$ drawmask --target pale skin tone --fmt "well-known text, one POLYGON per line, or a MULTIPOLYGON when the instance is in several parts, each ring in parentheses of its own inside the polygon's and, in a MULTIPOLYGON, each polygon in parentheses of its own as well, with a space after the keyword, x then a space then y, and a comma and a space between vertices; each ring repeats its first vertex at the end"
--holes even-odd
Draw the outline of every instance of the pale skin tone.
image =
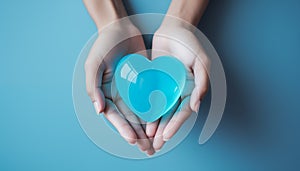
POLYGON ((200 104, 208 88, 209 81, 206 70, 209 66, 209 61, 201 45, 191 30, 186 26, 185 22, 189 23, 193 25, 197 25, 207 5, 208 0, 173 0, 166 15, 177 18, 181 20, 173 20, 166 17, 160 27, 154 35, 152 45, 153 51, 149 59, 153 59, 162 55, 170 55, 179 59, 186 67, 189 80, 191 80, 192 89, 185 91, 182 95, 179 102, 178 108, 171 111, 173 115, 168 115, 152 123, 147 123, 146 127, 142 126, 143 121, 136 117, 124 104, 120 98, 112 103, 111 91, 110 87, 115 67, 120 58, 127 54, 139 52, 146 56, 144 43, 140 32, 129 20, 121 23, 116 22, 120 19, 127 16, 126 11, 121 0, 83 0, 86 7, 97 27, 98 31, 98 37, 91 49, 85 64, 86 78, 86 85, 87 91, 93 103, 97 113, 103 113, 106 118, 111 122, 125 140, 130 144, 136 144, 144 152, 149 155, 153 155, 157 151, 161 149, 165 142, 172 138, 187 118, 194 112, 198 112, 200 104), (132 35, 132 38, 126 40, 116 46, 107 53, 108 49, 110 49, 122 35, 132 35), (188 42, 193 44, 194 53, 175 40, 167 37, 172 37, 183 42, 188 42), (197 58, 201 55, 201 59, 197 58))

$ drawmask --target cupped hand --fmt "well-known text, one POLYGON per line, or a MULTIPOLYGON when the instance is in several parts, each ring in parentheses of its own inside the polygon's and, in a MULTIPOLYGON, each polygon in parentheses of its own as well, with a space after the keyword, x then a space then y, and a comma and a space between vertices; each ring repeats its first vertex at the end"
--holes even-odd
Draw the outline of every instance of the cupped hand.
POLYGON ((203 48, 192 30, 188 27, 181 23, 173 23, 169 24, 163 25, 154 34, 152 45, 152 54, 151 58, 154 59, 160 56, 169 55, 177 58, 185 65, 187 72, 187 76, 186 85, 180 99, 180 103, 178 106, 171 115, 166 115, 156 121, 151 123, 147 123, 146 130, 147 136, 153 138, 153 146, 156 151, 160 150, 166 141, 173 137, 174 135, 193 112, 198 112, 201 102, 209 87, 209 80, 207 71, 209 70, 209 60, 203 48))
POLYGON ((86 85, 87 92, 93 103, 97 114, 103 113, 109 122, 110 121, 120 134, 128 143, 133 144, 137 143, 137 144, 141 150, 146 152, 150 155, 154 153, 151 142, 147 137, 139 119, 128 109, 121 100, 113 101, 111 86, 114 72, 117 64, 122 57, 128 54, 138 52, 145 51, 145 47, 143 39, 140 32, 130 21, 122 20, 122 22, 115 22, 98 31, 98 36, 90 50, 89 54, 85 63, 86 85))

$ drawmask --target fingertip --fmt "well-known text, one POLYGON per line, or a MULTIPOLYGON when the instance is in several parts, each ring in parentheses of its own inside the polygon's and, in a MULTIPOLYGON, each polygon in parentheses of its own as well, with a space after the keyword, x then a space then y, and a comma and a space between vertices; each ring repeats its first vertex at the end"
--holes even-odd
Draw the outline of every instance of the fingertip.
POLYGON ((153 138, 154 136, 154 131, 147 126, 146 129, 146 134, 148 138, 153 138))
POLYGON ((143 146, 140 145, 139 147, 142 152, 145 152, 149 149, 147 147, 143 146))
POLYGON ((96 101, 94 102, 93 103, 94 107, 97 114, 99 115, 100 114, 100 110, 99 105, 97 101, 96 101))
POLYGON ((123 135, 123 137, 128 143, 132 145, 136 145, 137 143, 137 139, 135 134, 128 132, 128 134, 127 135, 123 135))
POLYGON ((196 104, 196 109, 195 109, 197 113, 199 112, 201 101, 198 101, 196 104))
POLYGON ((137 141, 134 139, 126 139, 126 140, 129 144, 133 146, 137 144, 137 141))
POLYGON ((162 147, 164 143, 163 138, 164 137, 159 136, 155 138, 154 137, 153 145, 152 145, 155 151, 159 151, 162 147))
MULTIPOLYGON (((120 134, 129 144, 133 145, 137 144, 137 137, 135 133, 131 130, 125 128, 121 129, 123 128, 120 129, 120 127, 116 127, 116 128, 120 134)), ((129 128, 129 125, 128 126, 129 128)))
POLYGON ((105 103, 100 103, 102 102, 97 100, 93 102, 94 107, 97 114, 98 115, 104 112, 105 105, 103 104, 105 103))
POLYGON ((155 152, 156 151, 152 148, 148 150, 147 149, 146 153, 149 157, 153 156, 155 152))
POLYGON ((146 134, 148 138, 153 138, 155 135, 158 124, 158 123, 156 120, 155 122, 147 123, 146 128, 146 134))
POLYGON ((161 145, 159 146, 155 145, 157 146, 153 146, 154 150, 157 152, 159 152, 161 149, 161 145))
POLYGON ((165 141, 162 140, 158 145, 158 143, 154 146, 153 147, 155 151, 155 152, 159 152, 163 146, 165 142, 165 141))
POLYGON ((174 130, 173 131, 175 125, 173 124, 169 125, 165 128, 165 129, 162 136, 162 140, 166 142, 170 140, 175 133, 174 130))
POLYGON ((129 144, 134 145, 138 144, 137 143, 137 139, 135 135, 131 134, 132 135, 124 136, 123 136, 129 144))
POLYGON ((163 142, 164 141, 166 142, 170 140, 170 137, 168 137, 164 136, 163 138, 163 142))
POLYGON ((195 102, 196 103, 192 106, 191 107, 191 108, 193 111, 198 113, 199 112, 200 104, 202 102, 199 101, 195 102))
POLYGON ((153 136, 149 131, 148 132, 146 128, 146 134, 148 138, 153 138, 153 136))
POLYGON ((99 96, 98 103, 99 113, 100 113, 104 112, 105 106, 105 97, 102 91, 100 89, 99 91, 99 96))

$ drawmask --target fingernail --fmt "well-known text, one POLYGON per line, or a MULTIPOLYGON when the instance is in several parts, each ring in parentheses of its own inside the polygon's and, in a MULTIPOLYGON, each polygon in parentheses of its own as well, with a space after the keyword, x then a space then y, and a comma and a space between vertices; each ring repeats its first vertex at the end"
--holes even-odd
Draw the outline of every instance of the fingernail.
POLYGON ((135 146, 136 144, 136 142, 132 143, 129 142, 130 145, 135 146))
POLYGON ((146 134, 149 139, 153 139, 155 137, 152 135, 148 132, 146 132, 146 134))
POLYGON ((92 104, 94 104, 94 107, 96 111, 97 115, 99 115, 100 111, 98 103, 96 101, 92 104))
POLYGON ((153 156, 155 152, 153 149, 148 150, 146 151, 146 155, 149 157, 153 156))
POLYGON ((199 112, 200 102, 201 101, 198 101, 195 106, 195 109, 197 113, 199 112))
POLYGON ((163 137, 163 141, 167 142, 168 141, 171 139, 163 137))
POLYGON ((137 141, 136 140, 132 141, 132 139, 126 139, 126 140, 129 144, 133 146, 137 144, 137 141))
POLYGON ((152 157, 153 155, 154 154, 150 154, 146 153, 146 154, 148 157, 152 157))
POLYGON ((147 151, 146 154, 149 158, 150 157, 154 154, 152 154, 147 151))

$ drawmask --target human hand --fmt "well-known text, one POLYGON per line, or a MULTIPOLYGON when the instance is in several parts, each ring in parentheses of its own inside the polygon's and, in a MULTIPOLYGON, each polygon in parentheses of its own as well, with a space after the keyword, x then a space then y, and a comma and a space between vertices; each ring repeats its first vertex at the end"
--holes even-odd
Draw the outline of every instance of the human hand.
MULTIPOLYGON (((142 151, 147 151, 148 155, 155 153, 146 135, 140 121, 126 106, 121 100, 112 102, 111 83, 115 67, 122 56, 144 50, 145 48, 142 37, 139 32, 130 22, 123 24, 113 23, 117 25, 109 29, 104 27, 110 23, 126 16, 127 14, 121 0, 109 1, 87 0, 83 0, 99 31, 99 35, 92 48, 85 65, 87 90, 95 107, 97 113, 104 112, 104 116, 114 125, 124 139, 133 144, 137 142, 142 151), (119 42, 115 42, 127 34, 132 38, 119 42), (111 46, 115 48, 110 50, 111 46), (122 113, 126 115, 122 117, 122 113)), ((191 93, 192 88, 187 88, 182 94, 181 99, 181 103, 176 111, 170 111, 171 113, 175 112, 175 115, 165 115, 160 121, 148 124, 146 132, 150 138, 155 135, 153 145, 156 150, 160 149, 165 141, 172 137, 191 113, 192 110, 197 111, 208 86, 208 77, 205 69, 209 63, 201 46, 190 30, 180 26, 169 26, 167 27, 161 26, 154 36, 153 43, 153 48, 165 53, 176 57, 184 63, 188 71, 187 87, 191 86, 195 77, 195 87, 191 93), (197 51, 193 53, 186 47, 175 41, 177 39, 189 44, 196 45, 192 49, 197 51), (194 54, 199 54, 204 60, 199 61, 198 55, 194 54), (170 39, 170 37, 175 37, 176 39, 170 39)), ((179 1, 172 1, 169 9, 168 14, 182 19, 194 25, 198 22, 207 4, 208 0, 203 0, 195 1, 191 0, 187 2, 179 1)), ((161 55, 154 50, 151 57, 154 58, 161 55)))
POLYGON ((147 137, 139 119, 131 112, 117 94, 114 96, 112 88, 113 88, 112 84, 113 76, 116 66, 121 58, 127 54, 146 51, 143 39, 140 32, 131 22, 128 18, 122 18, 127 15, 121 0, 111 1, 83 0, 98 29, 98 36, 90 50, 89 54, 85 63, 86 83, 86 89, 94 105, 97 114, 102 113, 106 118, 116 129, 127 142, 131 144, 137 144, 140 149, 150 155, 154 153, 151 142, 147 137))
POLYGON ((104 115, 112 124, 126 141, 131 144, 137 144, 142 151, 146 151, 149 154, 153 154, 154 152, 139 119, 129 110, 120 98, 113 98, 112 81, 116 66, 122 57, 128 54, 138 52, 145 50, 145 46, 140 31, 129 21, 120 23, 116 22, 99 31, 98 37, 94 43, 91 49, 85 64, 86 82, 86 86, 88 94, 94 104, 96 112, 99 113, 103 112, 104 115), (131 35, 132 37, 118 43, 123 35, 131 35), (114 102, 111 100, 114 99, 114 102), (113 49, 109 49, 113 47, 113 49))
POLYGON ((184 23, 177 20, 168 21, 159 28, 154 35, 152 45, 152 60, 160 56, 168 55, 179 59, 185 66, 187 70, 187 76, 186 85, 180 99, 181 104, 178 106, 173 115, 165 115, 160 120, 147 124, 146 131, 148 137, 153 137, 153 148, 157 151, 161 149, 165 142, 172 138, 192 112, 198 112, 201 101, 206 93, 208 89, 209 80, 207 72, 209 68, 209 60, 205 52, 197 38, 194 34, 191 28, 184 23))

